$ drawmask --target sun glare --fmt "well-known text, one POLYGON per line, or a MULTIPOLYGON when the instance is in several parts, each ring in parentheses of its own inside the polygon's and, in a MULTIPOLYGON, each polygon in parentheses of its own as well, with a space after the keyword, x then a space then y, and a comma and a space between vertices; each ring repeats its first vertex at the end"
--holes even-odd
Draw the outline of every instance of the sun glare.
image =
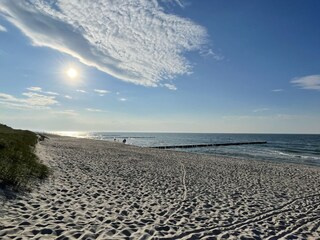
POLYGON ((78 71, 74 68, 69 68, 66 73, 67 73, 67 76, 72 79, 76 78, 78 75, 78 71))

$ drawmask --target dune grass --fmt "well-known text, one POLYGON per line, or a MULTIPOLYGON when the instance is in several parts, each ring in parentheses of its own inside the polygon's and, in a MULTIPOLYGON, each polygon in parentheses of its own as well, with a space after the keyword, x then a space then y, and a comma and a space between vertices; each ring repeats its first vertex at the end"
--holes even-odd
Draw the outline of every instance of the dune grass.
POLYGON ((31 180, 38 179, 43 179, 48 176, 49 170, 47 166, 39 162, 39 160, 34 153, 34 149, 37 142, 37 135, 30 131, 20 130, 16 130, 9 127, 5 125, 0 124, 0 184, 3 186, 11 186, 17 189, 21 189, 26 188, 28 184, 31 180))

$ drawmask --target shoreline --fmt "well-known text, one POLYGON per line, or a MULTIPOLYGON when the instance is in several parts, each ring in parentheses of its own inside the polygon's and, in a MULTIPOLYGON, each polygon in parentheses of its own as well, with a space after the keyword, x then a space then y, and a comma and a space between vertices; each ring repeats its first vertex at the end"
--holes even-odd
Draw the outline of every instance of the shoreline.
POLYGON ((305 165, 215 156, 189 153, 178 151, 166 151, 129 145, 116 142, 50 135, 48 139, 38 144, 37 153, 41 160, 50 166, 53 171, 52 176, 29 194, 22 195, 2 202, 3 207, 0 211, 0 238, 14 239, 19 237, 47 239, 68 237, 72 239, 90 238, 111 239, 189 239, 230 238, 237 239, 242 237, 264 239, 271 237, 289 238, 295 236, 313 239, 320 237, 320 208, 317 204, 320 200, 320 169, 305 165))
MULTIPOLYGON (((320 167, 320 158, 317 154, 317 146, 315 143, 316 139, 306 139, 306 141, 313 142, 313 147, 304 148, 306 145, 302 142, 297 141, 290 142, 289 139, 274 139, 266 137, 266 138, 261 137, 257 139, 243 137, 241 138, 234 138, 234 143, 240 142, 254 142, 259 141, 267 142, 266 146, 260 146, 254 147, 246 146, 238 148, 231 146, 231 148, 220 146, 215 146, 208 148, 172 148, 173 151, 201 154, 212 156, 250 160, 255 160, 273 162, 279 162, 317 167, 320 167), (280 141, 280 144, 275 142, 280 141)), ((217 141, 217 139, 212 142, 212 138, 208 143, 208 138, 200 140, 196 137, 194 141, 184 141, 183 138, 180 145, 177 141, 178 138, 167 136, 161 140, 162 136, 148 135, 149 133, 141 133, 144 134, 148 134, 145 136, 138 136, 134 135, 125 137, 118 135, 117 142, 121 142, 124 137, 128 140, 126 144, 140 147, 153 148, 161 148, 173 145, 182 146, 187 145, 194 146, 195 144, 204 145, 226 145, 230 143, 228 139, 217 141), (137 140, 141 138, 146 139, 159 139, 157 140, 143 141, 137 140), (166 145, 162 144, 164 140, 168 143, 166 145)), ((77 135, 67 136, 83 139, 99 140, 113 142, 112 140, 114 135, 103 135, 108 133, 102 132, 101 135, 88 135, 88 134, 76 136, 77 135)), ((270 137, 275 134, 262 134, 270 137)), ((247 134, 235 134, 238 135, 249 135, 247 134)), ((189 135, 189 133, 185 133, 182 135, 189 135)), ((320 136, 316 134, 312 136, 320 136)), ((306 136, 305 134, 300 136, 306 136)))

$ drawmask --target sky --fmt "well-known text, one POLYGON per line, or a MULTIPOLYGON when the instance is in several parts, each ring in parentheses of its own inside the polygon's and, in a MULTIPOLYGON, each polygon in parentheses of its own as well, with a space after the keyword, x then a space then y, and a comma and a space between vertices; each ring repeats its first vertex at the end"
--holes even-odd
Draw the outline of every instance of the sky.
POLYGON ((123 1, 101 0, 0 0, 0 122, 16 128, 44 131, 95 131, 178 132, 244 133, 320 133, 320 0, 271 0, 267 1, 209 0, 133 0, 123 1))

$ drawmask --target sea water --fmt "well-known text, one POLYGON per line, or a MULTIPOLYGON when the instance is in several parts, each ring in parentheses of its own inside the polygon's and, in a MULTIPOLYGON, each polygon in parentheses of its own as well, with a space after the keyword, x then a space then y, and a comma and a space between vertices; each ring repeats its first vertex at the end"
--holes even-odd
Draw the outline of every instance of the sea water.
POLYGON ((320 166, 320 135, 288 134, 229 134, 195 133, 133 133, 131 132, 127 133, 123 132, 119 133, 113 132, 56 132, 57 134, 85 138, 111 141, 115 140, 121 142, 124 138, 128 144, 145 147, 164 146, 177 145, 227 143, 238 142, 267 141, 267 144, 255 145, 224 146, 216 147, 205 147, 181 149, 172 149, 178 151, 191 152, 201 154, 207 154, 232 157, 247 159, 266 160, 281 162, 286 162, 309 165, 320 166))

